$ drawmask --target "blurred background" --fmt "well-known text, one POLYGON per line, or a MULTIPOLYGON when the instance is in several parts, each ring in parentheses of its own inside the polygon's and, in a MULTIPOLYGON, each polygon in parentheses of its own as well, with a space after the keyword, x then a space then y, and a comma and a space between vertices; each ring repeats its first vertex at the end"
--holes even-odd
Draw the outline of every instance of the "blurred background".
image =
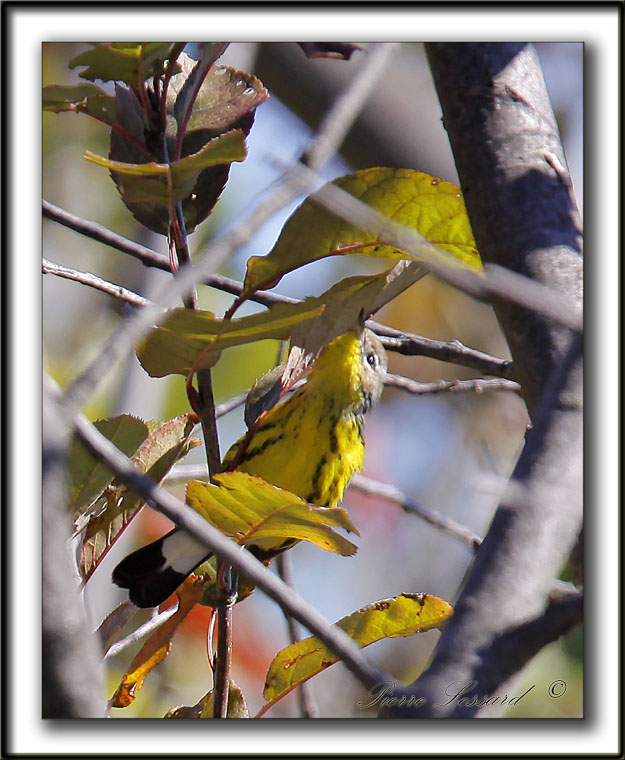
MULTIPOLYGON (((522 400, 510 392, 456 393, 416 396, 387 387, 380 405, 366 419, 367 454, 364 474, 401 489, 408 497, 457 521, 483 537, 499 498, 501 479, 509 475, 522 444, 527 418, 522 400)), ((349 489, 343 502, 360 532, 358 555, 344 559, 303 543, 291 551, 295 584, 300 594, 330 620, 338 619, 368 603, 404 592, 428 592, 454 603, 472 555, 470 548, 386 501, 349 489)), ((307 58, 294 43, 232 43, 220 62, 257 75, 272 95, 257 111, 245 163, 232 165, 229 182, 212 216, 189 238, 194 257, 275 189, 281 166, 301 156, 328 107, 362 64, 367 44, 348 61, 307 58)), ((321 173, 326 181, 369 165, 413 168, 457 183, 454 164, 422 44, 404 42, 391 58, 366 105, 339 152, 321 173)), ((131 239, 165 253, 167 240, 142 228, 125 208, 107 172, 82 158, 85 150, 108 155, 108 128, 83 115, 43 113, 42 138, 42 197, 81 217, 95 221, 131 239)), ((43 367, 63 386, 92 360, 124 314, 122 305, 112 297, 49 274, 43 278, 43 367)), ((491 309, 427 277, 382 310, 375 318, 393 327, 439 340, 455 340, 503 359, 510 355, 491 309)), ((206 608, 196 608, 177 634, 171 655, 150 675, 132 707, 114 711, 113 717, 158 717, 177 704, 194 704, 212 685, 206 654, 206 608)), ((518 679, 517 695, 534 683, 538 686, 513 712, 513 717, 578 717, 582 711, 582 632, 576 631, 541 652, 518 679), (543 689, 555 678, 565 679, 570 686, 563 698, 546 702, 543 689)), ((253 715, 261 707, 265 673, 276 651, 288 643, 286 623, 278 607, 258 592, 234 608, 234 680, 241 686, 253 715)), ((93 420, 127 412, 148 419, 165 419, 189 411, 182 378, 149 379, 134 357, 109 375, 84 411, 93 420)), ((582 122, 583 44, 557 42, 536 45, 557 118, 580 209, 582 205, 582 122)), ((43 220, 43 255, 56 263, 91 272, 144 295, 168 276, 50 221, 43 220)), ((125 595, 110 583, 110 570, 126 551, 161 535, 169 527, 167 520, 145 507, 86 586, 86 603, 94 628, 125 595)), ((273 341, 227 350, 213 372, 217 404, 249 388, 257 376, 274 364, 280 347, 273 341)), ((398 681, 413 681, 426 666, 440 633, 435 632, 377 643, 366 651, 398 681)), ((371 717, 356 704, 368 700, 364 690, 340 664, 309 682, 321 717, 371 717)), ((380 265, 349 256, 314 263, 284 278, 275 291, 299 298, 320 293, 345 276, 377 271, 380 265)), ((426 358, 389 355, 390 371, 422 381, 477 377, 476 372, 426 358)), ((274 217, 220 271, 241 281, 248 256, 268 253, 300 198, 274 217)), ((48 42, 42 49, 42 84, 80 82, 67 63, 87 45, 48 42)), ((245 429, 240 408, 218 421, 222 454, 245 429)), ((108 697, 116 687, 137 646, 106 662, 108 697)), ((233 298, 212 288, 200 290, 200 307, 222 315, 233 298)), ((297 717, 297 701, 292 694, 267 713, 269 717, 297 717)), ((193 449, 185 462, 203 464, 203 449, 193 449)), ((174 492, 184 499, 184 486, 174 486, 174 492)))

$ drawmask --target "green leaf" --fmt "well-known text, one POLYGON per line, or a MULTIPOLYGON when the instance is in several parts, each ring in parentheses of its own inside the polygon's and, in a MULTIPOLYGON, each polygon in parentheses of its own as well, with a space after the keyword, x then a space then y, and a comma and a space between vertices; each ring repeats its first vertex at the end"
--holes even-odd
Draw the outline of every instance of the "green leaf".
MULTIPOLYGON (((112 473, 103 492, 93 507, 78 514, 75 519, 76 531, 86 527, 81 546, 79 566, 83 577, 87 579, 142 505, 144 500, 135 492, 120 484, 113 483, 112 473)), ((136 467, 156 483, 162 480, 174 464, 186 455, 190 447, 200 443, 189 436, 199 421, 195 414, 186 414, 165 422, 144 422, 145 435, 132 454, 126 452, 131 458, 136 467)))
POLYGON ((70 61, 69 67, 74 68, 82 66, 88 67, 80 73, 80 77, 92 81, 96 80, 107 81, 122 81, 130 86, 137 87, 152 76, 164 73, 164 61, 168 59, 177 44, 165 42, 131 43, 98 43, 91 49, 80 54, 70 61))
POLYGON ((158 204, 167 207, 169 203, 168 179, 171 178, 174 202, 178 202, 190 196, 198 178, 204 169, 218 165, 245 160, 246 152, 243 132, 234 131, 213 139, 196 153, 169 164, 146 163, 130 164, 110 160, 86 151, 85 159, 109 169, 117 175, 116 181, 124 200, 133 203, 142 202, 158 204))
MULTIPOLYGON (((99 498, 114 479, 113 473, 87 450, 75 435, 69 452, 69 490, 68 501, 69 509, 75 521, 86 512, 90 506, 99 498)), ((128 457, 132 457, 149 434, 149 430, 145 422, 129 415, 122 415, 94 422, 94 426, 119 449, 128 457)))
MULTIPOLYGON (((212 719, 213 715, 214 695, 214 691, 211 690, 201 698, 197 704, 193 706, 179 706, 168 711, 164 718, 179 718, 212 719)), ((229 685, 227 714, 227 718, 249 718, 249 714, 242 690, 238 687, 234 681, 230 680, 229 685)))
POLYGON ((43 110, 57 113, 69 111, 86 114, 110 123, 116 123, 116 99, 110 96, 103 90, 95 85, 84 83, 73 85, 48 85, 42 89, 42 100, 43 110))
MULTIPOLYGON (((414 170, 386 168, 369 168, 338 179, 332 183, 383 214, 390 219, 414 229, 429 241, 441 247, 465 264, 474 268, 480 268, 481 264, 461 193, 456 185, 414 170)), ((288 219, 274 248, 264 257, 257 256, 249 258, 244 289, 250 291, 274 286, 285 274, 306 264, 331 255, 355 254, 386 258, 415 259, 415 257, 385 243, 383 227, 370 233, 362 231, 315 203, 314 193, 288 219)))
POLYGON ((218 485, 191 480, 187 487, 187 503, 215 527, 241 545, 261 544, 262 548, 273 548, 280 545, 284 540, 293 539, 308 541, 328 551, 350 556, 356 552, 356 546, 335 532, 332 528, 337 527, 357 533, 345 510, 341 508, 328 508, 311 506, 294 494, 267 483, 260 478, 246 473, 234 471, 217 475, 214 479, 218 485))
POLYGON ((161 377, 171 374, 188 375, 200 355, 212 339, 218 336, 211 348, 203 358, 199 368, 206 368, 214 365, 219 356, 219 352, 230 347, 265 339, 286 339, 296 325, 316 317, 323 308, 319 306, 303 304, 275 304, 267 311, 239 319, 225 320, 215 318, 212 313, 181 308, 170 311, 161 324, 153 330, 137 349, 137 357, 145 370, 151 377, 161 377))
MULTIPOLYGON (((361 648, 385 638, 408 636, 438 627, 454 612, 447 602, 428 594, 411 594, 405 593, 393 598, 374 602, 338 621, 336 625, 348 634, 361 648)), ((270 665, 263 694, 268 704, 266 709, 297 686, 338 661, 337 656, 315 637, 310 637, 287 647, 279 652, 270 665)))

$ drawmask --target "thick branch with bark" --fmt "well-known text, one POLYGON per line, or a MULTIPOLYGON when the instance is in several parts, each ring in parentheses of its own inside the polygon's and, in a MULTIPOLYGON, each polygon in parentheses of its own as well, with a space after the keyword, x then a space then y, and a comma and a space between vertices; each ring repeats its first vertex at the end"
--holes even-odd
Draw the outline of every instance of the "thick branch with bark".
POLYGON ((67 500, 66 464, 70 436, 57 407, 43 401, 43 460, 42 464, 43 488, 42 605, 43 626, 42 645, 42 717, 47 718, 103 718, 105 709, 96 642, 88 627, 83 603, 78 591, 78 581, 71 564, 67 540, 70 530, 66 504, 67 500))
MULTIPOLYGON (((574 200, 558 129, 534 45, 527 44, 453 44, 431 43, 426 48, 442 108, 444 121, 454 154, 464 197, 479 251, 483 261, 506 267, 582 302, 581 222, 574 200)), ((508 342, 531 417, 551 371, 561 358, 568 342, 568 332, 540 315, 504 300, 495 300, 494 307, 508 342)))
MULTIPOLYGON (((483 698, 525 664, 537 651, 519 631, 543 614, 549 600, 549 592, 579 533, 582 517, 582 338, 542 314, 522 308, 518 303, 495 300, 495 307, 510 347, 533 424, 510 482, 430 667, 411 690, 424 700, 422 708, 394 714, 427 717, 468 716, 477 712, 453 703, 441 708, 449 684, 477 681, 476 693, 483 698)), ((525 44, 430 44, 427 48, 478 247, 484 259, 510 268, 581 303, 582 269, 579 219, 571 194, 557 129, 534 48, 525 44)))
POLYGON ((441 639, 433 663, 412 688, 425 701, 420 711, 409 710, 402 714, 423 717, 469 717, 472 711, 453 703, 443 708, 433 706, 441 703, 450 683, 477 681, 477 692, 483 697, 528 662, 537 651, 526 637, 515 636, 514 631, 543 614, 555 579, 576 540, 582 521, 582 435, 581 396, 582 354, 581 336, 576 335, 564 360, 551 377, 536 415, 535 425, 527 434, 526 444, 488 533, 483 542, 453 616, 441 639), (496 643, 503 637, 518 644, 514 659, 516 670, 510 670, 510 645, 504 649, 496 643))

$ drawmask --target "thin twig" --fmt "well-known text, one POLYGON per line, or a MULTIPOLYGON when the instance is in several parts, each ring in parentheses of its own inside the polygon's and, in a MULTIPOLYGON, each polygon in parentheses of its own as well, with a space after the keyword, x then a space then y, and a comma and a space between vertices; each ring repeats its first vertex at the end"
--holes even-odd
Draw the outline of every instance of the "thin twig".
POLYGON ((468 699, 474 696, 483 699, 486 695, 498 693, 499 689, 527 663, 547 645, 558 640, 583 621, 583 593, 578 591, 559 598, 551 598, 543 612, 535 617, 501 633, 493 639, 488 648, 488 659, 496 659, 499 664, 498 668, 489 674, 489 679, 467 682, 475 684, 477 691, 467 694, 468 699))
MULTIPOLYGON (((213 702, 213 718, 227 718, 232 653, 232 608, 236 600, 236 591, 232 592, 229 581, 231 577, 231 567, 219 557, 217 577, 217 596, 219 600, 217 607, 217 661, 214 673, 213 702)), ((198 394, 200 403, 199 412, 203 432, 208 469, 211 479, 222 470, 217 430, 211 368, 197 371, 198 394)), ((174 203, 171 175, 168 176, 170 219, 170 228, 174 241, 175 261, 172 259, 172 268, 177 270, 181 266, 190 269, 191 261, 182 202, 174 203)), ((186 126, 193 104, 213 59, 205 54, 196 65, 192 74, 195 78, 192 90, 188 95, 183 123, 179 125, 175 157, 179 160, 186 126)), ((183 303, 187 309, 198 310, 197 290, 193 287, 182 293, 183 303)), ((166 142, 164 138, 165 159, 169 160, 166 142)))
POLYGON ((217 592, 219 600, 217 607, 217 649, 214 667, 213 704, 213 718, 226 718, 228 711, 228 703, 233 644, 233 609, 237 596, 236 586, 233 581, 233 568, 225 561, 220 558, 217 567, 217 592))
POLYGON ((168 272, 172 271, 168 257, 153 250, 128 239, 95 222, 81 218, 43 199, 42 204, 43 216, 79 233, 140 260, 144 265, 157 268, 168 272))
POLYGON ((219 418, 245 403, 248 394, 245 392, 235 396, 228 401, 215 406, 215 417, 219 418))
MULTIPOLYGON (((222 558, 218 556, 217 575, 217 597, 219 601, 217 605, 217 646, 213 690, 213 718, 227 718, 232 657, 233 621, 232 617, 233 607, 236 600, 236 587, 232 582, 232 567, 222 558)), ((205 443, 205 450, 210 478, 222 471, 216 422, 216 414, 212 384, 211 369, 198 370, 197 377, 201 408, 201 417, 205 443)))
POLYGON ((78 282, 98 290, 134 306, 141 307, 149 305, 149 301, 143 297, 123 287, 105 280, 91 273, 73 269, 56 264, 44 258, 42 261, 42 270, 44 274, 51 274, 78 282))
POLYGON ((219 442, 217 434, 216 419, 217 415, 214 400, 212 385, 212 375, 210 369, 201 369, 197 374, 200 400, 201 404, 201 416, 205 447, 208 467, 211 477, 217 474, 221 471, 221 460, 219 442))
POLYGON ((422 356, 465 366, 490 375, 509 378, 513 378, 513 363, 509 360, 501 359, 468 347, 457 340, 443 341, 434 340, 410 333, 400 331, 369 319, 366 325, 379 335, 386 349, 408 356, 422 356))
POLYGON ((466 527, 435 511, 421 505, 392 485, 382 483, 357 473, 352 479, 349 487, 371 495, 377 496, 398 505, 407 513, 419 517, 434 527, 458 539, 475 550, 480 546, 482 539, 466 527))
POLYGON ((384 384, 388 386, 400 388, 415 395, 432 394, 443 392, 472 392, 478 394, 488 391, 512 391, 518 393, 521 388, 520 384, 514 381, 500 378, 485 379, 451 380, 439 380, 427 383, 422 383, 403 376, 387 373, 384 384))
POLYGON ((111 645, 108 650, 104 653, 103 658, 106 659, 118 655, 125 649, 132 645, 159 627, 177 611, 177 604, 170 608, 152 617, 121 640, 111 645))
POLYGON ((172 467, 162 481, 162 485, 170 485, 181 482, 185 482, 189 480, 207 480, 209 475, 207 466, 203 464, 177 464, 172 467))

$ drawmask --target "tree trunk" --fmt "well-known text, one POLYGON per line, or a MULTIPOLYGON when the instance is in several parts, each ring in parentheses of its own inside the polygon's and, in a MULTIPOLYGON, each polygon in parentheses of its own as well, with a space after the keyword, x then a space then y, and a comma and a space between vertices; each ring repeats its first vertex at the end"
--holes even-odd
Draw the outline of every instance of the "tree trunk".
MULTIPOLYGON (((536 651, 532 641, 511 635, 544 615, 553 585, 578 536, 582 517, 582 340, 540 316, 501 300, 495 308, 509 345, 533 425, 512 477, 474 564, 453 616, 440 641, 431 666, 409 691, 422 698, 421 708, 400 708, 391 714, 407 717, 469 717, 480 711, 480 704, 464 705, 451 698, 463 685, 472 685, 466 699, 489 697, 526 663, 536 651)), ((434 44, 426 45, 472 226, 483 261, 504 266, 582 301, 581 229, 558 132, 534 46, 527 44, 434 44)), ((564 631, 561 625, 554 627, 554 639, 564 631)))

